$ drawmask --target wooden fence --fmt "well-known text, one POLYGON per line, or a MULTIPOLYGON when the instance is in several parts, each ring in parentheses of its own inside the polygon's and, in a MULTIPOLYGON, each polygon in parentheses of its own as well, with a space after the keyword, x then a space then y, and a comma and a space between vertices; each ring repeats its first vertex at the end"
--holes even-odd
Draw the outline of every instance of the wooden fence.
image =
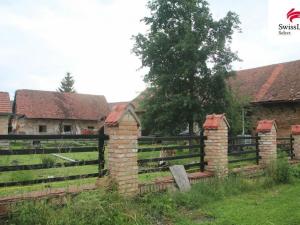
POLYGON ((139 174, 156 172, 163 171, 168 171, 170 164, 171 166, 173 161, 174 163, 183 165, 187 169, 198 167, 203 172, 206 163, 204 160, 205 153, 204 152, 204 142, 205 138, 202 133, 197 136, 183 136, 161 137, 142 137, 138 138, 139 145, 138 152, 139 159, 138 160, 139 170, 139 174), (166 156, 157 157, 158 153, 165 152, 166 156))
POLYGON ((9 148, 0 150, 0 157, 6 156, 27 155, 46 155, 56 153, 79 153, 98 152, 98 159, 90 160, 83 160, 70 162, 52 163, 44 163, 20 165, 0 165, 0 173, 15 171, 22 171, 46 169, 70 167, 93 165, 98 165, 98 172, 85 174, 67 176, 51 177, 39 179, 25 180, 5 182, 0 182, 0 187, 4 187, 22 185, 26 185, 61 181, 72 180, 91 177, 98 177, 102 176, 106 173, 104 155, 104 149, 105 140, 108 140, 108 136, 104 134, 103 128, 98 135, 0 135, 0 141, 5 141, 11 143, 19 141, 30 143, 31 148, 24 148, 24 146, 20 149, 15 149, 9 148), (72 146, 72 144, 61 147, 57 146, 53 147, 42 147, 41 143, 50 141, 61 142, 65 142, 72 141, 73 145, 75 141, 81 141, 81 146, 72 146), (84 144, 94 139, 94 145, 90 146, 85 146, 84 144))

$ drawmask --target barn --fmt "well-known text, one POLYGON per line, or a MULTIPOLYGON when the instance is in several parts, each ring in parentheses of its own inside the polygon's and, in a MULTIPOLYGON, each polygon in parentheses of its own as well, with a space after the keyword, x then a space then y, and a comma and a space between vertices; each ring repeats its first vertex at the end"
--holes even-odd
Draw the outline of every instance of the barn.
POLYGON ((277 124, 278 134, 280 136, 286 136, 290 134, 291 125, 300 124, 300 60, 254 68, 237 71, 235 75, 229 78, 228 83, 232 90, 241 98, 245 98, 249 100, 248 114, 247 112, 248 118, 251 122, 251 131, 254 132, 258 120, 265 119, 275 119, 277 124))

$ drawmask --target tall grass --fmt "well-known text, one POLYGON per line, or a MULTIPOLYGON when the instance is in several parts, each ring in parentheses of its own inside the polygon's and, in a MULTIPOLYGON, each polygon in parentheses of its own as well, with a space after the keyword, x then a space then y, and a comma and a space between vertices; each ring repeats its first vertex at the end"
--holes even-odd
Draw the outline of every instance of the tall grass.
POLYGON ((206 204, 227 197, 225 196, 233 195, 253 190, 257 190, 257 185, 256 181, 246 179, 236 176, 231 176, 224 179, 214 179, 195 184, 190 192, 186 193, 173 192, 151 193, 132 199, 122 198, 115 192, 99 191, 85 192, 73 198, 69 198, 64 200, 63 204, 44 200, 19 203, 13 207, 8 224, 23 225, 34 225, 38 224, 49 225, 94 225, 98 224, 109 225, 117 225, 136 224, 140 225, 153 224, 169 224, 166 221, 178 218, 178 210, 184 208, 189 209, 193 209, 201 207, 206 204))
POLYGON ((296 168, 291 167, 291 166, 288 161, 284 158, 280 158, 275 161, 271 162, 267 167, 265 171, 266 182, 265 180, 266 185, 283 184, 291 183, 293 180, 293 171, 296 171, 296 168))

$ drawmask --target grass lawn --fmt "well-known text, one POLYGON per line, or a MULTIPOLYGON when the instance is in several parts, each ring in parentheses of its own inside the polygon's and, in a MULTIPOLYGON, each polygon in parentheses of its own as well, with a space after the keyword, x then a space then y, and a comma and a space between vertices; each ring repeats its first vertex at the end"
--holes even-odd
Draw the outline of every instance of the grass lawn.
POLYGON ((260 224, 285 225, 296 225, 300 224, 300 197, 299 193, 300 187, 300 181, 292 185, 283 185, 260 191, 237 195, 212 203, 206 205, 200 211, 200 216, 202 212, 210 216, 213 220, 208 222, 200 223, 203 224, 227 225, 231 224, 256 225, 260 224))

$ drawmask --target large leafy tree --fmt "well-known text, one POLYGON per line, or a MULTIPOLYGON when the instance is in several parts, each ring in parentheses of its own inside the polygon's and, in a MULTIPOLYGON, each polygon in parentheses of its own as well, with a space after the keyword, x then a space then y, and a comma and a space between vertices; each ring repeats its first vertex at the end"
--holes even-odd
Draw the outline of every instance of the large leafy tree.
POLYGON ((151 13, 149 17, 146 17, 141 20, 150 28, 145 34, 139 34, 134 36, 135 44, 133 50, 134 53, 141 58, 142 66, 149 68, 149 72, 144 76, 144 80, 148 85, 148 89, 143 101, 142 106, 145 111, 142 120, 144 126, 153 132, 157 131, 171 134, 176 133, 188 126, 190 134, 192 133, 195 122, 202 123, 206 113, 219 112, 224 112, 229 101, 227 88, 224 79, 231 70, 231 63, 238 59, 237 54, 231 51, 230 45, 234 31, 239 31, 239 16, 232 12, 228 12, 224 18, 218 20, 214 20, 210 12, 208 3, 204 0, 151 0, 147 3, 151 13))
POLYGON ((61 92, 74 93, 75 91, 74 85, 75 81, 74 79, 69 72, 68 72, 61 82, 60 87, 58 89, 59 92, 61 92))

